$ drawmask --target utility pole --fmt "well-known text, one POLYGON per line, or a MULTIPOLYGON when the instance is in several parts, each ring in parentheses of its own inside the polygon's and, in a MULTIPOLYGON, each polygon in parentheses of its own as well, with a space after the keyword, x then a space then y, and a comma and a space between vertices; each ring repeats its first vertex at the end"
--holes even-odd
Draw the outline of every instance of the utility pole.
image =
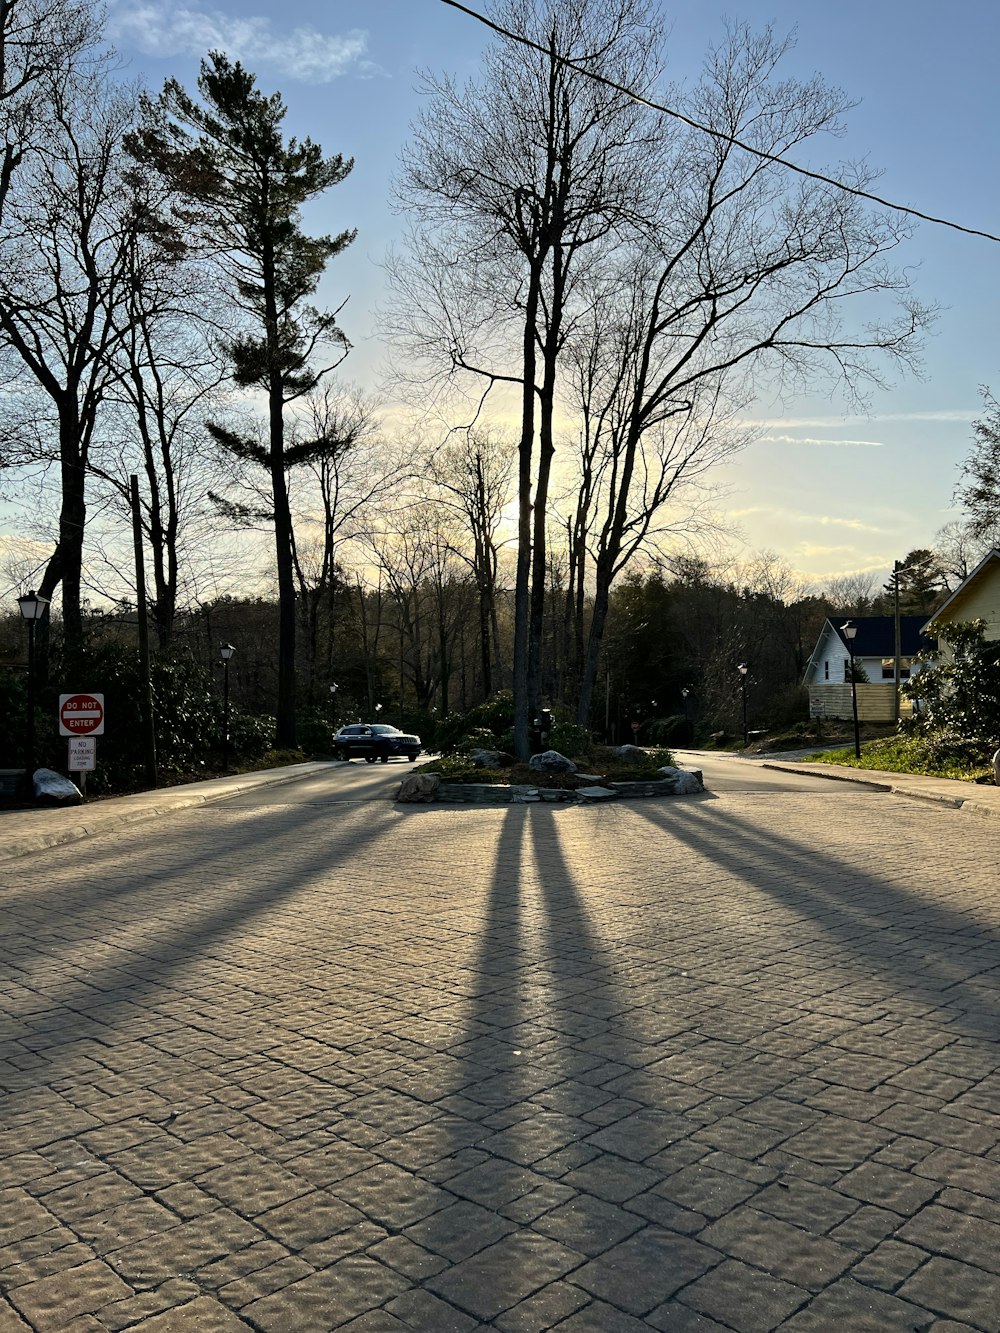
POLYGON ((155 789, 158 784, 157 764, 149 649, 148 622, 145 583, 141 516, 137 474, 130 475, 130 494, 135 560, 138 622, 138 636, 142 687, 140 707, 144 757, 145 780, 148 788, 155 789))

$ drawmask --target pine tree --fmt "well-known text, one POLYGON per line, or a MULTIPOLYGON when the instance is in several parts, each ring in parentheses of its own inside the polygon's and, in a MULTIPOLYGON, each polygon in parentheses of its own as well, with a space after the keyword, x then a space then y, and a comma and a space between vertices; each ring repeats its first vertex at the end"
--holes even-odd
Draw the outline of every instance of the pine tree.
POLYGON ((168 80, 158 100, 145 102, 144 126, 130 144, 137 158, 153 162, 176 191, 175 217, 190 245, 216 256, 238 315, 238 332, 229 342, 233 379, 241 387, 262 389, 268 401, 267 429, 261 441, 210 422, 209 429, 220 445, 240 458, 265 466, 270 476, 279 600, 279 659, 277 745, 287 747, 295 745, 295 623, 294 540, 286 473, 290 461, 285 446, 287 405, 309 391, 345 356, 350 344, 337 324, 338 311, 321 311, 308 303, 328 262, 354 240, 354 230, 311 238, 301 228, 302 205, 345 179, 354 162, 339 155, 324 157, 321 147, 308 139, 283 138, 282 124, 287 111, 279 93, 265 95, 257 88, 255 76, 220 52, 211 52, 201 66, 197 100, 175 80, 168 80), (332 362, 320 366, 314 362, 321 348, 329 349, 332 362))

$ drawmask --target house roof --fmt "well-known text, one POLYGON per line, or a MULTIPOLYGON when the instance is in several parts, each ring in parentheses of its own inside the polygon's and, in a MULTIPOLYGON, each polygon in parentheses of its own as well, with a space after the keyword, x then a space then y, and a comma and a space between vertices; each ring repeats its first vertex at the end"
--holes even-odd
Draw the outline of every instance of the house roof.
POLYGON ((945 615, 957 600, 964 597, 973 584, 995 572, 993 566, 995 561, 1000 566, 1000 548, 992 548, 983 558, 943 604, 934 613, 930 620, 924 621, 925 625, 941 618, 951 619, 945 615))
MULTIPOLYGON (((840 627, 848 621, 858 628, 854 643, 854 657, 885 658, 893 656, 895 652, 895 621, 893 616, 884 616, 854 616, 832 619, 827 622, 843 643, 845 650, 849 651, 848 642, 840 627)), ((912 657, 922 650, 931 647, 934 641, 922 636, 922 631, 928 619, 922 615, 900 615, 900 656, 912 657)))

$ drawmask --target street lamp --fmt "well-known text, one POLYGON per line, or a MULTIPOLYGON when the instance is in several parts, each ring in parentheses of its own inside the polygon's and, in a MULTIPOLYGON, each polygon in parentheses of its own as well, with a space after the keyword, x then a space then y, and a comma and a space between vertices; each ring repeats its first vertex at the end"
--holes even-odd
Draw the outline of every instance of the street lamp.
POLYGON ((232 643, 220 643, 220 657, 223 663, 224 677, 224 771, 228 772, 229 767, 230 749, 229 715, 229 664, 236 650, 232 643))
POLYGON ((34 797, 33 779, 35 763, 35 693, 34 638, 35 623, 43 617, 49 602, 32 590, 17 599, 21 615, 28 625, 27 711, 24 787, 29 801, 34 797))
POLYGON ((848 621, 841 628, 841 632, 847 641, 850 657, 850 667, 855 759, 861 759, 857 701, 857 686, 854 662, 854 642, 857 632, 857 626, 848 621))
POLYGON ((690 693, 690 688, 686 686, 681 689, 682 704, 685 720, 685 730, 688 743, 692 743, 693 739, 688 700, 690 693))
POLYGON ((334 682, 329 684, 331 729, 333 734, 336 734, 336 694, 339 687, 337 683, 334 682))
POLYGON ((747 683, 748 665, 744 663, 737 664, 737 670, 741 677, 742 709, 743 747, 746 748, 748 744, 747 699, 747 683))
POLYGON ((375 712, 377 716, 382 710, 383 705, 380 703, 375 703, 375 712))

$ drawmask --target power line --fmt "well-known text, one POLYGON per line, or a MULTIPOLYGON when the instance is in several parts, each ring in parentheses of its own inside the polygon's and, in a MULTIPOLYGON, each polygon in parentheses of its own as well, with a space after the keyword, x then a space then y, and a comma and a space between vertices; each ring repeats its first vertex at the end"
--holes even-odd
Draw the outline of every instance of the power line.
MULTIPOLYGON (((670 107, 652 100, 564 56, 556 55, 556 60, 568 68, 630 98, 637 103, 671 117, 690 127, 765 160, 808 178, 834 187, 846 193, 915 218, 1000 244, 1000 236, 902 205, 818 172, 812 171, 782 157, 752 146, 733 136, 703 124, 670 107)), ((548 56, 552 54, 548 49, 524 35, 511 31, 457 0, 441 0, 445 4, 474 19, 500 35, 548 56)))

